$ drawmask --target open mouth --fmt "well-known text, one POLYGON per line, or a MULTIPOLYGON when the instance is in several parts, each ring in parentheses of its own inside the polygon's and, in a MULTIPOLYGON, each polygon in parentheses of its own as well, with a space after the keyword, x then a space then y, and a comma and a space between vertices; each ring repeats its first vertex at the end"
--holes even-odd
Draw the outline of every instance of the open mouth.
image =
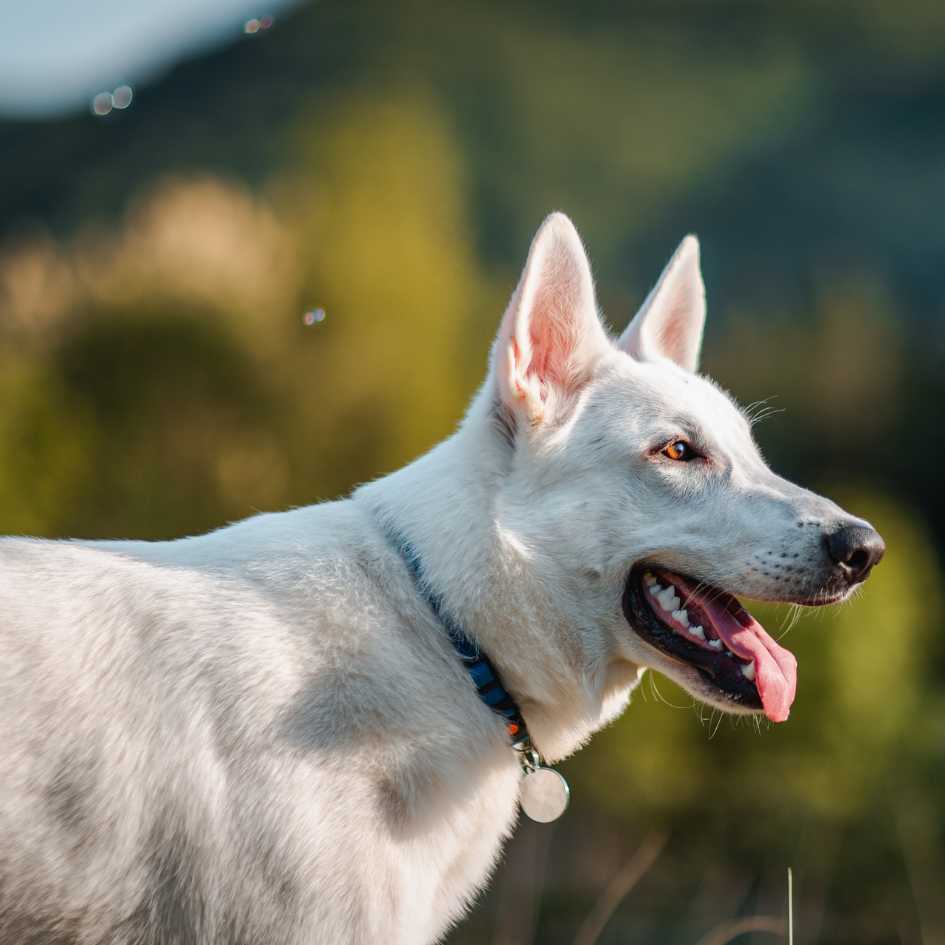
POLYGON ((703 680, 725 700, 749 710, 762 710, 770 721, 781 722, 788 718, 796 689, 796 659, 790 652, 778 645, 757 620, 730 593, 656 567, 637 567, 629 575, 623 598, 623 608, 627 620, 643 640, 670 658, 697 671, 703 680))

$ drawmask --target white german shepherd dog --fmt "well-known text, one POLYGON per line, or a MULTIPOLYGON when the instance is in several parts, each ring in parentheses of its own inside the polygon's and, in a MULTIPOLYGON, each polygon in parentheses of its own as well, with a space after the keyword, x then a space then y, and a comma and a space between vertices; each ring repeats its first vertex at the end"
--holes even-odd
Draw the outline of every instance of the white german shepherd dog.
POLYGON ((0 935, 4 945, 425 945, 442 937, 482 887, 516 821, 523 778, 569 754, 622 712, 646 668, 662 672, 712 707, 785 721, 795 694, 796 663, 731 595, 814 605, 840 601, 864 580, 885 549, 869 524, 771 472, 758 452, 745 416, 723 391, 695 372, 705 319, 697 240, 687 236, 624 335, 612 340, 599 320, 589 262, 571 221, 553 213, 536 236, 493 347, 489 375, 456 433, 411 465, 332 503, 257 517, 203 536, 168 542, 62 542, 9 538, 0 543, 0 935), (456 633, 491 662, 502 704, 493 705, 457 649, 456 633), (522 744, 515 717, 531 734, 522 744))

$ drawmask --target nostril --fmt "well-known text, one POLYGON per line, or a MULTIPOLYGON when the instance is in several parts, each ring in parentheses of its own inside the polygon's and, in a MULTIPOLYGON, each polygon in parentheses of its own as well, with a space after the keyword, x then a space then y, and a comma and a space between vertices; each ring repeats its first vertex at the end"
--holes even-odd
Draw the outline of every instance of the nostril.
POLYGON ((864 548, 856 548, 849 556, 845 563, 855 572, 861 572, 870 566, 870 553, 864 548))

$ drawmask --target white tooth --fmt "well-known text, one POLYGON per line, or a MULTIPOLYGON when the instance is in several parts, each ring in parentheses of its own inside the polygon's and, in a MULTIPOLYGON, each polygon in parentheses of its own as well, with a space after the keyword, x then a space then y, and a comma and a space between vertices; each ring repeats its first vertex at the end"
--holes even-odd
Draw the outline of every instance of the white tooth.
POLYGON ((680 608, 681 602, 675 592, 674 588, 670 586, 665 589, 659 596, 660 603, 663 609, 671 612, 680 608))
POLYGON ((708 646, 715 650, 721 650, 723 645, 721 640, 717 639, 712 639, 708 641, 708 646))
POLYGON ((684 609, 673 611, 672 616, 675 620, 684 626, 689 627, 689 621, 688 612, 684 609))
POLYGON ((672 587, 668 587, 656 596, 661 606, 664 611, 671 611, 678 608, 680 602, 676 596, 672 587))
POLYGON ((755 678, 755 668, 753 663, 751 664, 743 664, 741 667, 741 671, 744 677, 750 681, 753 681, 755 678))
POLYGON ((703 627, 699 624, 698 626, 690 628, 690 633, 700 639, 705 639, 705 635, 703 627))

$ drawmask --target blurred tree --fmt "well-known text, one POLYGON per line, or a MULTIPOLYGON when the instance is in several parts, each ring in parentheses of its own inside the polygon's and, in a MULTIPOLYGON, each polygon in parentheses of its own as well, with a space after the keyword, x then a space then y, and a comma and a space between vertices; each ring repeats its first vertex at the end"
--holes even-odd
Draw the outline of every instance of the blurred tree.
POLYGON ((0 532, 33 535, 55 534, 80 505, 83 484, 93 473, 93 456, 90 447, 94 421, 69 395, 54 372, 42 362, 15 358, 0 349, 0 450, 0 532))
MULTIPOLYGON (((297 222, 303 284, 297 308, 295 354, 284 367, 283 381, 297 413, 296 428, 305 432, 294 441, 294 476, 298 492, 311 498, 330 496, 351 488, 351 469, 379 472, 395 469, 447 434, 460 418, 473 385, 485 373, 486 349, 472 356, 467 343, 471 318, 490 297, 473 253, 462 198, 462 170, 450 133, 430 98, 402 93, 375 100, 365 97, 345 98, 317 112, 303 128, 300 148, 302 169, 280 188, 286 210, 297 222), (317 306, 325 312, 324 322, 304 329, 300 313, 317 306)), ((499 311, 488 313, 497 323, 499 311)))
MULTIPOLYGON (((71 484, 73 501, 50 526, 55 533, 97 537, 129 536, 165 539, 208 529, 253 512, 256 500, 271 498, 273 481, 284 486, 285 474, 264 430, 273 409, 261 377, 257 377, 252 360, 238 347, 221 322, 196 309, 173 305, 170 312, 153 299, 150 308, 99 308, 80 318, 55 349, 53 363, 67 401, 87 417, 84 449, 95 461, 86 463, 85 475, 71 484), (236 468, 231 457, 234 450, 247 461, 236 468)), ((69 414, 60 418, 60 429, 70 426, 69 414)))

